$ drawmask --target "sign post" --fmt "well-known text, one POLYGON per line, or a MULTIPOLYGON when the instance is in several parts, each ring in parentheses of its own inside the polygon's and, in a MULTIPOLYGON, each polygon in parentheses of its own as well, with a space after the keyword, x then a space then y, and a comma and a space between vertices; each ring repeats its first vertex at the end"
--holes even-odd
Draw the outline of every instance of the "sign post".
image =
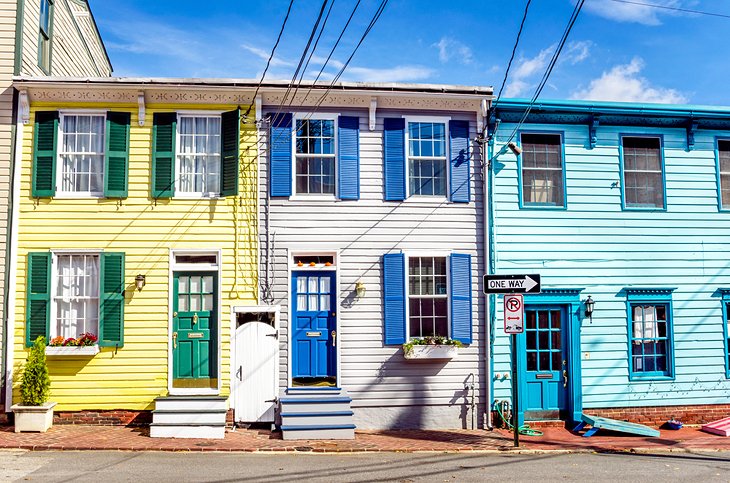
POLYGON ((485 294, 504 294, 504 329, 506 334, 510 334, 511 350, 512 382, 512 421, 514 433, 514 446, 519 448, 519 424, 518 413, 519 401, 517 359, 517 334, 524 333, 524 301, 522 293, 541 293, 540 274, 524 274, 492 275, 484 275, 483 284, 483 290, 485 294))

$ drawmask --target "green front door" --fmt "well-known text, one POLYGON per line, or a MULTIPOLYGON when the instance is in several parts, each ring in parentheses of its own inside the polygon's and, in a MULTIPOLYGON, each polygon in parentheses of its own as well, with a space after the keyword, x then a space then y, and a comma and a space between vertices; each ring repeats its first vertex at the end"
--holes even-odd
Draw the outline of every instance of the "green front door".
POLYGON ((217 272, 175 272, 173 287, 173 388, 218 388, 217 355, 218 338, 217 329, 217 272))

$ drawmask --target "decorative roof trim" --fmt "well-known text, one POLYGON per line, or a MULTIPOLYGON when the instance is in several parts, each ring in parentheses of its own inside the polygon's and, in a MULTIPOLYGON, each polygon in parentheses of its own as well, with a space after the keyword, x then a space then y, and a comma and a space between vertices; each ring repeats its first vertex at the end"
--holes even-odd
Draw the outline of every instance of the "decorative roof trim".
POLYGON ((674 287, 625 287, 622 291, 629 297, 638 297, 647 296, 651 297, 664 296, 669 296, 678 288, 674 287))

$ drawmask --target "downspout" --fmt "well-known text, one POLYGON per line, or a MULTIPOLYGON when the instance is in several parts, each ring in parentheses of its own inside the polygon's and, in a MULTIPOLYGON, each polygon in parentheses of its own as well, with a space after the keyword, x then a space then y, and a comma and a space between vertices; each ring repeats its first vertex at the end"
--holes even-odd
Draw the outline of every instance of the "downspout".
MULTIPOLYGON (((488 256, 487 259, 487 274, 491 275, 495 273, 496 259, 496 248, 494 228, 494 205, 493 194, 494 178, 493 161, 494 145, 496 133, 500 122, 497 120, 492 134, 487 141, 487 148, 486 181, 484 184, 486 192, 487 206, 485 211, 487 220, 485 224, 488 256)), ((488 304, 489 310, 489 321, 487 331, 488 340, 487 349, 489 368, 488 374, 489 379, 489 391, 488 426, 490 430, 493 429, 492 411, 492 403, 494 400, 494 394, 493 377, 494 371, 493 348, 495 340, 496 312, 496 296, 492 294, 487 296, 489 300, 488 304)))
MULTIPOLYGON (((13 348, 15 333, 15 316, 17 287, 16 283, 17 265, 20 188, 20 178, 22 170, 22 151, 23 125, 21 109, 16 106, 15 113, 15 137, 13 141, 13 156, 11 170, 11 181, 10 218, 9 222, 10 230, 10 241, 7 245, 6 260, 8 277, 7 281, 6 294, 4 339, 5 363, 5 411, 7 412, 12 403, 12 371, 14 363, 14 353, 13 348)), ((14 100, 18 98, 18 91, 14 88, 14 100)))

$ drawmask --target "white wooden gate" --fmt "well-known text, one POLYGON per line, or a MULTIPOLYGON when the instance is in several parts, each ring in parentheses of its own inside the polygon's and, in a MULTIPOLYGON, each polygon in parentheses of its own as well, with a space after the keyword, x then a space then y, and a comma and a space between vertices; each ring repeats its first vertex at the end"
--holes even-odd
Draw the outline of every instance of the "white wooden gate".
POLYGON ((243 324, 236 329, 235 338, 235 358, 232 368, 233 373, 234 413, 236 422, 274 422, 277 392, 278 388, 278 342, 276 329, 266 322, 252 321, 243 324))

